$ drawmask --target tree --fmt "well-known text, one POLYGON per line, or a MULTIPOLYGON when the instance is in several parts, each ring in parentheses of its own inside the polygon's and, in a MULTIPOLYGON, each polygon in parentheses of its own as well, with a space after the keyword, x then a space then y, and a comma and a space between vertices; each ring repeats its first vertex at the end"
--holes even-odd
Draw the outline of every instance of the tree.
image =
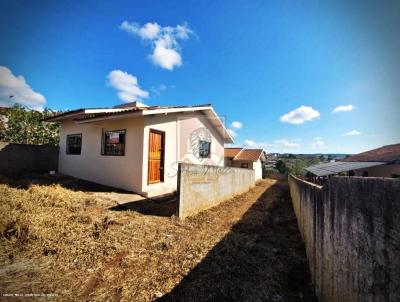
POLYGON ((276 163, 276 164, 275 168, 281 173, 287 173, 288 171, 288 170, 285 163, 281 160, 278 160, 276 163))
POLYGON ((27 144, 36 144, 41 145, 43 144, 58 145, 59 139, 59 124, 45 122, 42 120, 57 113, 47 108, 43 111, 31 110, 20 105, 15 105, 10 108, 2 108, 0 115, 0 140, 12 143, 27 144))

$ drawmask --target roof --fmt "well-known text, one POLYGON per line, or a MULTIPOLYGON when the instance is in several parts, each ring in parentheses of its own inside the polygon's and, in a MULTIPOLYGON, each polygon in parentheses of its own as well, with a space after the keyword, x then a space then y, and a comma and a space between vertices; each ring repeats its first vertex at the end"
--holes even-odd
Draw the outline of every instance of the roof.
POLYGON ((352 162, 356 161, 361 162, 387 162, 385 163, 400 162, 400 144, 394 144, 392 145, 388 145, 375 149, 354 155, 348 157, 342 160, 344 162, 352 162))
POLYGON ((384 162, 328 162, 330 163, 325 163, 317 165, 315 165, 305 168, 308 171, 317 176, 324 176, 336 174, 347 171, 354 170, 370 167, 387 164, 384 162))
POLYGON ((135 106, 130 106, 114 108, 98 108, 78 109, 61 113, 45 119, 43 120, 50 122, 59 122, 68 119, 72 119, 77 123, 89 123, 109 119, 113 119, 126 117, 150 115, 175 113, 201 111, 208 117, 213 125, 224 139, 224 143, 233 143, 233 137, 228 132, 225 126, 212 107, 211 104, 203 104, 205 105, 185 106, 145 106, 141 107, 135 106))
POLYGON ((263 154, 263 150, 261 149, 242 149, 233 159, 233 160, 255 161, 259 160, 260 158, 263 154))
POLYGON ((228 147, 224 149, 224 157, 234 158, 243 148, 237 147, 228 147))

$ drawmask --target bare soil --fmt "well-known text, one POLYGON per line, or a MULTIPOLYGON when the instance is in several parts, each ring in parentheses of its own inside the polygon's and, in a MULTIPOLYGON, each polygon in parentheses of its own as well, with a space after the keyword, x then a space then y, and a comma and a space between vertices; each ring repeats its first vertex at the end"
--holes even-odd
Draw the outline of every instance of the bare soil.
MULTIPOLYGON (((183 221, 171 214, 176 206, 173 199, 140 201, 124 207, 118 206, 114 201, 85 192, 85 186, 67 188, 61 181, 55 185, 51 182, 35 181, 19 184, 3 178, 0 187, 0 294, 50 294, 46 301, 250 301, 315 301, 311 283, 304 249, 291 205, 287 182, 265 179, 248 192, 183 221)), ((24 297, 11 297, 12 301, 27 301, 24 297)))

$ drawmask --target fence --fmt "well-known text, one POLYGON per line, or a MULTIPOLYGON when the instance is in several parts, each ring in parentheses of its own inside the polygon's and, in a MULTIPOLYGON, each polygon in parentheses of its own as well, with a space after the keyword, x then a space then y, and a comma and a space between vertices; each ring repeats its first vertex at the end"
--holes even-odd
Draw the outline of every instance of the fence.
POLYGON ((192 215, 211 207, 238 194, 246 192, 255 185, 255 179, 254 170, 228 167, 210 166, 179 163, 178 178, 179 217, 182 218, 192 215))
POLYGON ((400 301, 400 180, 380 178, 338 177, 331 178, 322 188, 289 175, 289 182, 293 205, 297 217, 300 230, 304 239, 311 272, 319 301, 400 301))
POLYGON ((58 162, 58 147, 45 145, 9 144, 11 143, 0 142, 0 174, 13 175, 36 172, 47 172, 51 170, 57 170, 58 162))

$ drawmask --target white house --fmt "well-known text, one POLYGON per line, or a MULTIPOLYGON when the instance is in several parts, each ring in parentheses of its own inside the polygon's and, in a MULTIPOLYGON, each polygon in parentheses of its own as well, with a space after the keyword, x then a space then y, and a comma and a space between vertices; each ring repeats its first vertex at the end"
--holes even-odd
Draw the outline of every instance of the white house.
POLYGON ((209 104, 196 106, 149 106, 136 102, 123 106, 101 109, 80 109, 66 112, 47 119, 47 121, 60 123, 60 147, 58 172, 94 182, 135 192, 148 197, 165 194, 176 190, 177 182, 177 170, 179 161, 200 164, 224 166, 224 143, 232 143, 233 139, 229 134, 223 123, 209 104))
POLYGON ((225 157, 224 161, 224 165, 227 166, 243 168, 252 169, 255 171, 255 180, 258 180, 262 178, 262 163, 266 160, 264 152, 262 149, 247 149, 235 147, 229 147, 225 148, 224 157, 225 157))

